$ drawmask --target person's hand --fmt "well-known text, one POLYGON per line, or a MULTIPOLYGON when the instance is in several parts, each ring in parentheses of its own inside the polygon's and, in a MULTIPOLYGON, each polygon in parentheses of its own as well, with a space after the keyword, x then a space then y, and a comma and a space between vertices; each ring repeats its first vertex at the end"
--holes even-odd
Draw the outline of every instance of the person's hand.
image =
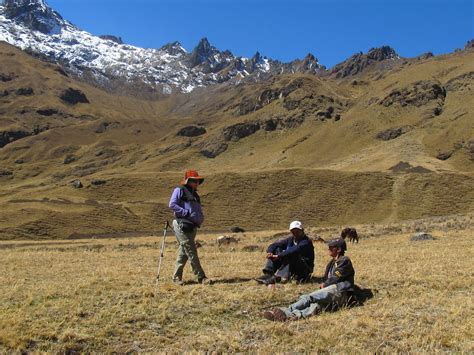
POLYGON ((272 253, 268 252, 266 256, 267 259, 271 259, 273 255, 272 253))
POLYGON ((277 255, 273 255, 270 257, 272 261, 277 261, 279 258, 279 256, 277 255))
POLYGON ((319 286, 320 289, 323 289, 325 287, 323 283, 322 282, 319 286))

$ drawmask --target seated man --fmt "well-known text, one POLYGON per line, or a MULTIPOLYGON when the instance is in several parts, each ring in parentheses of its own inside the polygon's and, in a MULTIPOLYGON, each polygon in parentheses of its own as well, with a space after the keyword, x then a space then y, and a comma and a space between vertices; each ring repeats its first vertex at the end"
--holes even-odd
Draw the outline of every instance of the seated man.
POLYGON ((304 281, 308 279, 313 271, 314 265, 314 247, 312 241, 305 233, 302 223, 298 221, 293 221, 290 225, 291 236, 286 239, 276 242, 270 245, 267 250, 267 261, 263 271, 264 274, 255 281, 266 284, 273 284, 280 281, 286 282, 292 277, 299 281, 304 281))
POLYGON ((320 289, 307 295, 302 295, 298 301, 287 308, 274 308, 273 310, 264 312, 263 316, 267 319, 275 321, 284 321, 310 317, 317 314, 326 309, 339 307, 347 304, 348 298, 347 292, 353 290, 355 273, 350 258, 344 255, 343 244, 343 239, 336 239, 328 242, 329 250, 329 255, 333 258, 327 265, 324 277, 324 282, 318 286, 320 289))

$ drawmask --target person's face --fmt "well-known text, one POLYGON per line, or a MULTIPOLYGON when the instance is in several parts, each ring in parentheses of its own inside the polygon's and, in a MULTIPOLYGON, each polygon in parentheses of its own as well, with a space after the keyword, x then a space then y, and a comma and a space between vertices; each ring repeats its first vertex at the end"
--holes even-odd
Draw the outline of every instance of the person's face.
POLYGON ((193 189, 197 189, 198 185, 199 187, 200 181, 201 180, 193 179, 189 178, 187 184, 193 189))
POLYGON ((298 240, 299 239, 304 236, 304 231, 300 229, 296 228, 292 228, 294 229, 291 229, 291 232, 294 237, 298 240))
POLYGON ((337 257, 340 252, 340 249, 337 247, 329 247, 328 249, 328 253, 330 257, 335 258, 337 257))

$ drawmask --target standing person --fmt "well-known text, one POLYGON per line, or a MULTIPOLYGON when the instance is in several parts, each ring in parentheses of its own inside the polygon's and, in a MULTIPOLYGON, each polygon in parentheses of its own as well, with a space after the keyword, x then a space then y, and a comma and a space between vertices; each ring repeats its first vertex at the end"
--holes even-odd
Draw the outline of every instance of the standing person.
POLYGON ((332 259, 327 265, 324 277, 324 282, 319 285, 319 290, 306 295, 302 295, 298 301, 285 308, 276 308, 264 312, 263 316, 267 319, 274 321, 281 321, 294 320, 302 318, 306 318, 319 313, 327 308, 344 306, 348 300, 347 291, 353 291, 354 285, 354 277, 355 273, 350 258, 344 255, 343 243, 343 239, 336 239, 328 242, 328 252, 332 259))
POLYGON ((175 188, 170 199, 169 206, 174 211, 175 220, 173 220, 173 227, 179 246, 173 278, 173 282, 182 285, 182 277, 185 264, 189 259, 193 272, 197 278, 199 283, 204 284, 210 284, 211 282, 206 276, 199 259, 195 241, 197 230, 204 221, 204 216, 202 210, 199 196, 197 192, 198 186, 203 183, 204 178, 200 176, 196 170, 187 170, 184 179, 181 183, 181 186, 175 188))
POLYGON ((292 235, 285 239, 276 242, 270 245, 267 250, 267 260, 263 270, 263 275, 256 279, 257 282, 267 284, 273 284, 280 281, 284 282, 289 280, 292 277, 299 281, 304 281, 308 280, 313 271, 314 265, 314 247, 311 239, 305 233, 303 225, 300 221, 292 221, 289 228, 292 235))

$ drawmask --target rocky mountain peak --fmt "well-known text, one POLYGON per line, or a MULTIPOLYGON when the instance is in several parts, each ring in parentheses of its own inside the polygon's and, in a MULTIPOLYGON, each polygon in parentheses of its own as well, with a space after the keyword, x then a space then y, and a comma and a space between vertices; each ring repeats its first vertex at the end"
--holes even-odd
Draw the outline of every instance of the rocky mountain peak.
POLYGON ((181 43, 177 41, 176 41, 165 44, 159 50, 164 52, 170 55, 172 55, 174 56, 186 54, 186 50, 182 47, 181 43))
POLYGON ((388 46, 382 46, 382 47, 370 49, 366 54, 359 52, 353 55, 343 62, 336 65, 330 72, 338 78, 342 78, 359 74, 369 68, 380 66, 387 68, 389 68, 395 60, 400 58, 394 49, 388 46), (388 61, 389 58, 392 61, 388 61))
POLYGON ((229 57, 233 54, 229 51, 222 53, 216 48, 209 43, 208 39, 204 36, 190 54, 189 61, 191 67, 195 67, 202 64, 206 65, 206 71, 208 71, 214 67, 218 57, 224 56, 229 57))
POLYGON ((66 24, 66 21, 62 18, 60 14, 50 8, 44 0, 4 0, 3 4, 5 17, 18 23, 34 31, 38 31, 47 34, 55 34, 60 32, 62 27, 66 24))
POLYGON ((388 59, 397 58, 399 57, 395 50, 392 48, 388 46, 382 46, 382 47, 370 49, 368 53, 367 54, 367 58, 373 60, 380 61, 388 59))

